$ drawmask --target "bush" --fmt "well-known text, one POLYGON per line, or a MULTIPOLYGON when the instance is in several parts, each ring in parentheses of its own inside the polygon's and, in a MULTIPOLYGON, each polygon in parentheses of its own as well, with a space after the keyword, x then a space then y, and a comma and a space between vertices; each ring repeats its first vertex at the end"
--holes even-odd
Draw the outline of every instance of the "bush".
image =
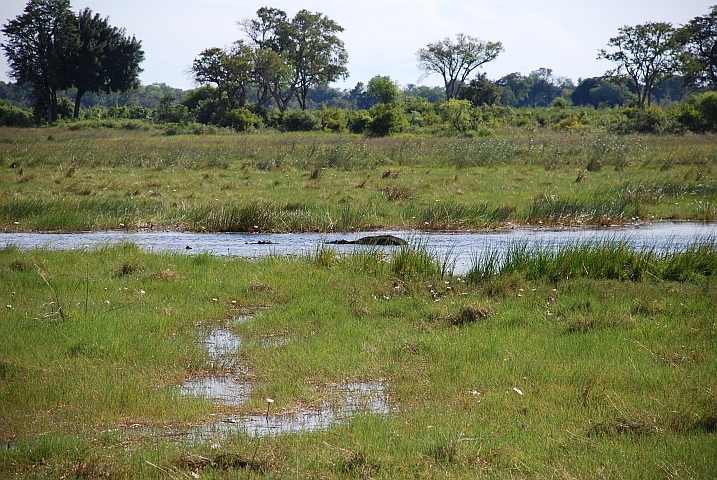
POLYGON ((676 108, 673 113, 676 120, 686 128, 693 132, 700 133, 707 130, 707 125, 695 104, 690 102, 691 103, 683 103, 676 108))
POLYGON ((460 132, 464 132, 471 128, 471 112, 473 108, 473 104, 468 100, 462 100, 450 99, 449 101, 438 104, 437 109, 445 123, 449 125, 451 129, 460 132))
POLYGON ((130 118, 130 108, 126 106, 120 106, 116 104, 107 110, 106 114, 106 118, 123 119, 130 118))
POLYGON ((401 132, 408 127, 408 120, 402 108, 393 105, 382 103, 372 107, 369 111, 372 117, 367 126, 367 131, 373 136, 379 137, 396 134, 401 132))
POLYGON ((358 134, 362 134, 367 131, 368 125, 371 121, 371 117, 368 111, 364 110, 360 110, 356 111, 349 111, 347 115, 347 126, 349 130, 353 133, 358 134))
POLYGON ((259 123, 258 117, 247 110, 242 108, 238 108, 228 111, 216 111, 211 117, 211 123, 226 127, 230 127, 237 131, 246 131, 251 128, 255 128, 259 123))
POLYGON ((186 106, 181 104, 174 105, 174 97, 170 94, 166 94, 160 100, 160 104, 155 111, 153 116, 158 122, 173 123, 189 122, 193 120, 193 118, 186 106))
POLYGON ((221 110, 221 104, 219 100, 215 98, 203 100, 199 101, 197 107, 191 110, 198 122, 204 124, 208 124, 212 122, 213 115, 221 110))
POLYGON ((4 102, 0 101, 0 126, 29 127, 33 125, 32 113, 24 109, 16 107, 4 102))
POLYGON ((613 129, 617 133, 621 134, 632 133, 655 133, 659 134, 672 133, 680 133, 680 125, 672 119, 667 116, 663 109, 658 106, 650 106, 641 110, 635 107, 626 107, 619 110, 620 117, 613 129))
POLYGON ((562 97, 559 97, 554 99, 551 105, 552 108, 555 108, 562 109, 570 107, 572 105, 571 101, 567 99, 562 97))
POLYGON ((699 99, 697 108, 703 120, 705 126, 708 130, 715 131, 717 130, 717 92, 709 92, 702 95, 699 99))
POLYGON ((293 110, 285 112, 281 115, 281 128, 285 131, 310 131, 319 128, 322 120, 311 114, 310 112, 302 110, 293 110))
POLYGON ((346 114, 342 108, 327 108, 324 104, 321 109, 313 113, 314 115, 321 119, 322 129, 337 132, 343 132, 347 131, 347 119, 346 114))
POLYGON ((151 120, 152 116, 152 111, 150 108, 141 106, 136 106, 129 109, 129 118, 132 119, 147 120, 151 120))

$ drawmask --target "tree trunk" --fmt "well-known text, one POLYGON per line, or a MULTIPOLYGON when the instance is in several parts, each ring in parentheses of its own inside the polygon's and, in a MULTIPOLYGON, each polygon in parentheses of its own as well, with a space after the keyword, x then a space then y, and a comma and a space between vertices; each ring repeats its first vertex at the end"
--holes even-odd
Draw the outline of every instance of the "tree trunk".
POLYGON ((57 120, 58 116, 58 111, 57 98, 56 91, 52 90, 49 90, 48 95, 48 122, 51 124, 57 120))
POLYGON ((73 118, 76 119, 79 117, 80 106, 80 102, 81 98, 85 92, 86 91, 78 89, 75 100, 74 107, 73 118))
POLYGON ((273 97, 281 113, 284 113, 288 108, 288 104, 291 99, 294 95, 294 90, 290 89, 286 97, 283 97, 280 92, 273 92, 273 97))

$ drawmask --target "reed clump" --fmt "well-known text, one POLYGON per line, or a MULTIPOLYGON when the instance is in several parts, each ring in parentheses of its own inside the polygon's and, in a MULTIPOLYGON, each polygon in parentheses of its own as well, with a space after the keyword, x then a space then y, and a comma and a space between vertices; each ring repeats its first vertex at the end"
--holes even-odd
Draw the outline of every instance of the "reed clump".
POLYGON ((659 253, 650 248, 636 249, 626 242, 608 241, 597 241, 558 246, 552 245, 539 245, 530 249, 526 243, 511 244, 505 252, 492 251, 474 260, 467 278, 476 283, 495 276, 519 273, 534 279, 546 279, 552 282, 574 278, 582 278, 638 281, 651 279, 673 281, 684 281, 696 277, 710 277, 717 272, 717 249, 713 241, 695 243, 683 251, 666 251, 659 253))

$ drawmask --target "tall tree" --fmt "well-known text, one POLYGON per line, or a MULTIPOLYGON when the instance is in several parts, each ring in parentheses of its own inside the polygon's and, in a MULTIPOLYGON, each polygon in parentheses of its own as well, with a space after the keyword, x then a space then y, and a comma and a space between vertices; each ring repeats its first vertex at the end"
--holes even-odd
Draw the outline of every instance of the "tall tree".
POLYGON ((262 62, 262 68, 257 72, 257 76, 262 85, 261 89, 267 89, 281 111, 286 109, 292 97, 296 97, 302 109, 306 109, 306 100, 310 88, 331 82, 347 76, 346 66, 348 59, 343 43, 336 34, 343 31, 342 27, 321 13, 312 13, 306 10, 301 10, 291 19, 280 9, 263 7, 257 11, 257 18, 244 20, 239 23, 240 27, 246 34, 255 48, 262 62), (277 67, 276 61, 283 62, 287 69, 277 67), (267 52, 274 52, 274 56, 267 52), (266 75, 273 72, 273 76, 266 75))
POLYGON ((592 77, 584 79, 579 77, 578 84, 574 91, 572 92, 571 97, 572 103, 579 106, 586 105, 590 105, 597 106, 594 102, 591 96, 591 90, 600 86, 601 84, 601 77, 592 77))
POLYGON ((190 70, 194 77, 195 82, 201 85, 215 85, 219 102, 226 102, 226 106, 230 109, 239 107, 243 108, 246 104, 247 92, 253 82, 254 63, 253 50, 241 40, 234 43, 230 49, 212 48, 203 51, 194 61, 190 70))
POLYGON ((707 15, 694 18, 680 30, 679 38, 686 50, 682 63, 683 78, 686 84, 700 87, 707 86, 713 90, 717 89, 717 6, 713 6, 707 15))
POLYGON ((383 76, 377 75, 369 80, 366 93, 379 99, 380 103, 387 104, 396 104, 400 98, 400 91, 396 83, 387 76, 383 76))
POLYGON ((291 21, 291 32, 296 48, 294 63, 298 80, 295 94, 302 110, 306 110, 306 100, 310 88, 335 81, 339 79, 344 79, 349 75, 346 66, 348 58, 343 41, 335 34, 344 30, 341 26, 321 13, 313 14, 306 10, 300 10, 291 21))
POLYGON ((534 78, 529 76, 524 76, 519 72, 513 72, 496 81, 496 84, 502 88, 501 101, 504 105, 513 106, 522 106, 533 86, 534 78))
POLYGON ((619 65, 615 69, 607 72, 605 77, 626 77, 632 80, 637 87, 636 92, 638 108, 644 109, 645 104, 650 105, 653 92, 656 86, 668 79, 673 77, 679 66, 680 55, 682 48, 671 24, 662 22, 649 22, 635 27, 628 26, 618 29, 619 35, 610 39, 607 45, 616 50, 609 52, 604 49, 599 50, 598 59, 607 59, 619 65))
POLYGON ((424 48, 419 49, 416 54, 418 68, 424 72, 423 78, 435 73, 439 74, 443 77, 445 88, 446 98, 450 99, 456 96, 460 83, 464 83, 472 71, 486 63, 492 61, 504 50, 500 42, 487 42, 471 36, 459 33, 454 43, 449 37, 429 44, 424 48))
POLYGON ((532 72, 528 75, 532 79, 532 83, 527 95, 527 101, 530 107, 542 107, 549 106, 554 99, 559 95, 560 91, 556 80, 552 74, 552 69, 544 68, 540 68, 532 72))
POLYGON ((77 89, 74 108, 74 118, 78 118, 81 98, 87 92, 100 93, 123 92, 139 86, 138 76, 142 69, 138 66, 144 60, 144 53, 141 49, 141 42, 132 37, 125 36, 125 30, 110 26, 108 18, 101 18, 99 14, 94 14, 87 8, 79 12, 77 19, 77 38, 76 47, 71 53, 69 62, 73 70, 73 84, 77 89))
POLYGON ((254 50, 254 69, 252 74, 257 90, 256 95, 258 107, 263 106, 271 97, 274 101, 281 112, 287 111, 289 103, 294 94, 296 82, 295 71, 292 69, 290 64, 282 54, 270 49, 259 48, 254 50))
POLYGON ((72 84, 72 72, 67 61, 76 43, 76 33, 75 16, 70 9, 70 0, 30 0, 23 13, 3 26, 2 31, 8 38, 8 42, 2 44, 11 69, 9 75, 20 85, 28 83, 33 86, 33 95, 37 102, 42 102, 47 105, 47 118, 50 123, 58 119, 57 91, 69 88, 72 84))

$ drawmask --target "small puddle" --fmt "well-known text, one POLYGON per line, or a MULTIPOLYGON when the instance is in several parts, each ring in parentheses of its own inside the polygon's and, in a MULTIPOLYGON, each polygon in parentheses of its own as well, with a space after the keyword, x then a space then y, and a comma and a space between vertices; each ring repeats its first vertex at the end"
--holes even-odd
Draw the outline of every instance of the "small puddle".
POLYGON ((251 391, 251 386, 246 382, 239 381, 230 377, 220 377, 211 376, 189 381, 182 385, 180 393, 184 395, 190 395, 202 397, 230 406, 237 406, 243 404, 248 398, 251 391))
MULTIPOLYGON (((330 386, 320 391, 333 401, 324 401, 317 405, 280 414, 228 415, 218 416, 215 423, 186 427, 168 427, 161 429, 148 429, 156 436, 175 436, 189 440, 202 441, 239 433, 255 436, 275 435, 308 432, 324 429, 347 421, 356 414, 388 414, 390 409, 386 383, 380 381, 367 382, 356 382, 330 386)), ((241 339, 228 326, 212 329, 201 341, 209 355, 212 367, 224 370, 222 374, 203 377, 185 382, 180 388, 180 394, 203 397, 218 404, 235 407, 244 404, 252 392, 252 384, 246 380, 248 371, 245 366, 237 364, 236 359, 242 344, 241 339)), ((262 344, 268 348, 285 345, 290 339, 282 335, 263 340, 262 344)), ((245 316, 237 318, 234 322, 244 321, 250 317, 245 316)))
POLYGON ((300 433, 326 429, 333 425, 344 423, 357 414, 388 414, 390 410, 389 401, 385 383, 377 381, 362 383, 350 383, 329 388, 327 392, 338 396, 338 403, 324 402, 315 407, 304 408, 280 415, 243 415, 226 417, 221 423, 208 426, 205 431, 201 432, 201 436, 213 437, 219 435, 241 432, 252 436, 278 435, 288 433, 300 433))
MULTIPOLYGON (((245 377, 246 371, 242 372, 241 366, 236 364, 236 356, 241 346, 241 339, 229 327, 219 327, 211 330, 201 341, 202 345, 206 348, 209 355, 211 368, 223 371, 222 375, 209 375, 187 381, 180 388, 180 394, 198 396, 230 406, 239 406, 247 400, 251 391, 251 385, 245 381, 237 380, 237 376, 245 377)), ((247 316, 239 316, 232 323, 246 322, 247 316)))
POLYGON ((206 347, 211 358, 219 360, 228 355, 231 355, 236 353, 241 345, 241 339, 230 329, 219 328, 212 331, 210 333, 202 342, 206 347))

